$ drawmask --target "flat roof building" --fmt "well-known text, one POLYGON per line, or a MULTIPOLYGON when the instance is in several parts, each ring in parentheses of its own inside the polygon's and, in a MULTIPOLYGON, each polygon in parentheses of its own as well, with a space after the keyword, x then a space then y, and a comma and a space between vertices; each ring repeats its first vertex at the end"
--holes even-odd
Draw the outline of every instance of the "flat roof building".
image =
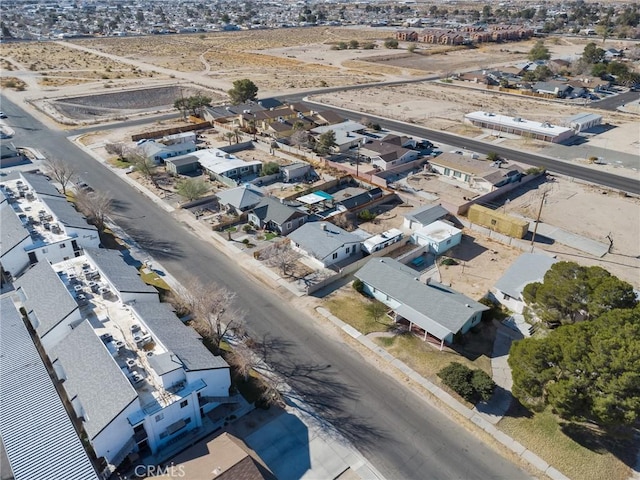
POLYGON ((474 125, 482 128, 529 137, 535 139, 555 143, 560 143, 570 138, 574 135, 574 131, 570 128, 554 125, 548 122, 539 122, 528 120, 521 118, 481 111, 477 111, 465 115, 465 119, 474 125))

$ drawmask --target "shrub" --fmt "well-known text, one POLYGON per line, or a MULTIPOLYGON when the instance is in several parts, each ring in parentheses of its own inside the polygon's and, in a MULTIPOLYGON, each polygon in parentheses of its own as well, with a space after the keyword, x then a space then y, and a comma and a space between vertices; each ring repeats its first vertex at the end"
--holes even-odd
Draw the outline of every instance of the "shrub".
POLYGON ((245 224, 242 228, 242 229, 244 232, 248 232, 248 231, 252 230, 252 226, 248 224, 245 224))
POLYGON ((453 266, 458 265, 458 263, 455 259, 446 257, 447 258, 443 258, 441 262, 441 265, 453 266))
POLYGON ((364 289, 364 284, 361 280, 357 279, 355 279, 352 284, 353 288, 359 293, 363 293, 364 289))
POLYGON ((398 47, 398 42, 396 39, 392 38, 386 38, 384 42, 384 46, 389 49, 397 49, 398 47))
POLYGON ((278 164, 275 162, 268 162, 263 165, 263 166, 260 172, 259 176, 266 176, 274 174, 279 172, 280 168, 278 164))
POLYGON ((453 362, 439 371, 437 375, 441 378, 442 382, 467 401, 472 403, 476 403, 481 400, 486 401, 490 398, 495 389, 496 385, 487 373, 479 369, 473 370, 466 366, 457 362, 453 362))
POLYGON ((492 379, 485 371, 477 369, 478 370, 473 371, 471 378, 471 385, 475 393, 480 399, 484 401, 488 401, 491 397, 496 386, 495 382, 492 379))
POLYGON ((441 378, 444 384, 453 390, 463 398, 469 402, 473 398, 474 390, 470 382, 472 375, 472 370, 462 364, 457 362, 453 362, 439 371, 437 375, 441 378))
POLYGON ((361 220, 366 221, 370 221, 375 219, 376 217, 375 213, 373 213, 367 209, 364 210, 358 213, 358 218, 361 220))

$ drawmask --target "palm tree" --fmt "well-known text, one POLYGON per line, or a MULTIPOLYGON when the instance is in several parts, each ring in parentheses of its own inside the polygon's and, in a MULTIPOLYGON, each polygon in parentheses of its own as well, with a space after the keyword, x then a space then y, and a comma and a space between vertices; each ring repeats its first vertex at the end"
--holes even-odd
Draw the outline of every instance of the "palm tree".
POLYGON ((238 128, 235 128, 233 131, 233 133, 235 137, 235 142, 236 144, 239 143, 240 131, 238 128))
POLYGON ((226 132, 224 135, 225 138, 229 141, 229 145, 233 144, 232 143, 232 140, 235 136, 236 135, 232 132, 226 132))

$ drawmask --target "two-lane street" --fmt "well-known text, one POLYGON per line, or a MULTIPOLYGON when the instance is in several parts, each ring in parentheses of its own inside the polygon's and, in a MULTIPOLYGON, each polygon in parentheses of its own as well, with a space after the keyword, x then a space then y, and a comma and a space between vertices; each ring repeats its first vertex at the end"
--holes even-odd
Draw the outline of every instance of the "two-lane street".
POLYGON ((10 117, 10 123, 16 132, 15 145, 27 145, 68 161, 88 183, 98 190, 108 193, 114 201, 117 222, 142 247, 148 250, 165 269, 180 281, 195 277, 207 282, 217 282, 238 293, 238 307, 246 312, 247 326, 251 335, 258 340, 266 339, 273 347, 269 361, 312 406, 344 435, 389 479, 510 479, 527 478, 527 474, 397 381, 377 369, 341 341, 323 331, 310 316, 291 307, 272 292, 246 276, 232 259, 225 257, 210 244, 202 241, 191 234, 177 220, 66 139, 64 132, 52 131, 3 97, 3 108, 10 117))

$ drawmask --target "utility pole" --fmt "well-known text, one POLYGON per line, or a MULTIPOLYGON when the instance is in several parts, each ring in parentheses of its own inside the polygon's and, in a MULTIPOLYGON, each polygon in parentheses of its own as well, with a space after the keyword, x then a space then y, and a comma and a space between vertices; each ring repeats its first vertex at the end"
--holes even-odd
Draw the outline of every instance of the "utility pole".
POLYGON ((540 205, 537 216, 533 234, 532 233, 531 247, 532 253, 533 251, 535 238, 536 236, 538 226, 540 219, 544 201, 548 192, 549 191, 544 191, 541 200, 540 205))

